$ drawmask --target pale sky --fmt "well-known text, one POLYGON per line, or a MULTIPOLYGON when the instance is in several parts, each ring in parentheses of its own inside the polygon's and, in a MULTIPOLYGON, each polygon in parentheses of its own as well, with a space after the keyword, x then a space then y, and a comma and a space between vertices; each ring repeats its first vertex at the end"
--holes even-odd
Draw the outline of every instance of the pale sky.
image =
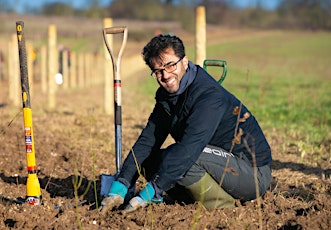
MULTIPOLYGON (((26 8, 38 8, 42 6, 42 5, 46 3, 59 2, 68 3, 68 0, 15 0, 7 0, 9 4, 13 6, 17 6, 16 11, 20 13, 24 12, 25 7, 26 8)), ((243 8, 249 6, 256 6, 257 2, 259 2, 267 9, 274 9, 278 5, 280 0, 269 0, 265 1, 257 0, 232 0, 233 3, 243 8)), ((87 0, 70 0, 70 2, 74 8, 84 8, 84 4, 85 6, 87 2, 90 2, 87 0)), ((110 0, 99 0, 99 4, 106 6, 112 1, 110 0)))

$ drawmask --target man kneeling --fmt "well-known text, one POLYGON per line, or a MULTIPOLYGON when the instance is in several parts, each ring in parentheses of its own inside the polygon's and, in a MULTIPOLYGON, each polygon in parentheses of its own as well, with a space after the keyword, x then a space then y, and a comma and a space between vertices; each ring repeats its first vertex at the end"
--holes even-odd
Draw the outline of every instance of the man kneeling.
POLYGON ((132 198, 124 209, 125 212, 131 212, 152 202, 163 202, 164 191, 176 191, 175 186, 180 186, 186 189, 193 199, 202 203, 206 209, 235 207, 234 198, 243 201, 251 200, 256 198, 256 187, 254 175, 254 166, 257 166, 257 176, 259 195, 263 195, 271 183, 271 174, 270 163, 272 159, 271 149, 257 121, 250 111, 232 94, 223 87, 201 67, 192 63, 185 54, 184 44, 178 36, 164 35, 157 35, 144 48, 142 52, 144 61, 151 68, 151 75, 155 78, 159 85, 155 95, 156 103, 145 127, 129 153, 117 178, 112 184, 108 196, 102 200, 102 209, 106 211, 115 207, 122 205, 130 187, 134 186, 138 177, 138 166, 148 182, 146 186, 137 195, 132 198), (161 147, 169 133, 176 142, 163 149, 161 147), (251 154, 255 155, 254 162, 251 154), (238 134, 234 140, 234 133, 238 134))

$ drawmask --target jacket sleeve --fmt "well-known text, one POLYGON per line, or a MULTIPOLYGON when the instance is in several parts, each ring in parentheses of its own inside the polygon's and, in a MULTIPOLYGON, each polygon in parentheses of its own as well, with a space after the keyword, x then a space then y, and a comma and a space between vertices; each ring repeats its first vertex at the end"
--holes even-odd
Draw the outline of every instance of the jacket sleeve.
POLYGON ((142 131, 139 137, 133 146, 123 164, 119 177, 127 180, 130 184, 134 182, 133 180, 135 175, 137 171, 137 168, 136 161, 140 166, 144 160, 155 150, 159 149, 167 137, 169 133, 170 121, 170 116, 165 111, 162 105, 157 102, 148 120, 146 127, 142 131))
POLYGON ((157 185, 165 191, 174 186, 176 182, 182 178, 187 170, 193 165, 200 155, 203 149, 210 141, 219 125, 220 122, 228 105, 226 98, 222 98, 222 95, 215 85, 202 90, 197 90, 202 93, 193 97, 197 98, 191 102, 192 106, 184 124, 184 133, 181 139, 176 141, 176 143, 168 147, 165 151, 165 157, 158 172, 154 180, 157 185))

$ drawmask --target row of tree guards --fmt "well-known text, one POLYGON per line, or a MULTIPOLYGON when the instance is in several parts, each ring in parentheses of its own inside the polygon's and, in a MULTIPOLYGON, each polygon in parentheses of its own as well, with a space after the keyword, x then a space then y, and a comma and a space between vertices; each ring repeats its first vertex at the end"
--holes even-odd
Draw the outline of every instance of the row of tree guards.
MULTIPOLYGON (((107 114, 113 114, 114 100, 111 57, 104 45, 104 55, 98 55, 90 53, 77 53, 65 48, 59 50, 57 40, 57 27, 54 25, 49 25, 48 30, 48 42, 47 46, 43 46, 38 49, 38 62, 36 63, 35 49, 28 40, 26 44, 27 50, 27 61, 31 100, 33 105, 34 86, 34 82, 39 80, 42 92, 47 95, 47 105, 50 110, 55 109, 56 105, 56 93, 60 84, 62 89, 84 88, 103 83, 104 85, 104 112, 107 114), (38 72, 39 79, 36 78, 38 72)), ((8 42, 8 51, 6 57, 1 61, 0 78, 1 81, 7 78, 9 93, 8 97, 11 103, 15 106, 21 106, 21 92, 17 35, 13 34, 10 42, 8 42)), ((203 62, 206 57, 206 22, 205 9, 202 5, 196 8, 196 33, 195 35, 196 63, 202 66, 203 62)), ((103 20, 103 28, 113 27, 113 21, 110 17, 103 20)), ((113 45, 112 35, 107 35, 111 48, 113 45)), ((25 32, 29 34, 29 25, 25 24, 25 32)), ((121 66, 125 66, 124 62, 121 66)))

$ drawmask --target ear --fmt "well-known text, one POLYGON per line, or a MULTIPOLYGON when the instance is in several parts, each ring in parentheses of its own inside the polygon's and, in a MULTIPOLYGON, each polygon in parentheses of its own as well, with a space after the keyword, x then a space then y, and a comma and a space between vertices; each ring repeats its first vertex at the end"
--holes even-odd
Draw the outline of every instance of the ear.
POLYGON ((187 56, 184 56, 183 60, 182 61, 183 65, 185 69, 186 71, 188 67, 188 64, 189 60, 187 56))

